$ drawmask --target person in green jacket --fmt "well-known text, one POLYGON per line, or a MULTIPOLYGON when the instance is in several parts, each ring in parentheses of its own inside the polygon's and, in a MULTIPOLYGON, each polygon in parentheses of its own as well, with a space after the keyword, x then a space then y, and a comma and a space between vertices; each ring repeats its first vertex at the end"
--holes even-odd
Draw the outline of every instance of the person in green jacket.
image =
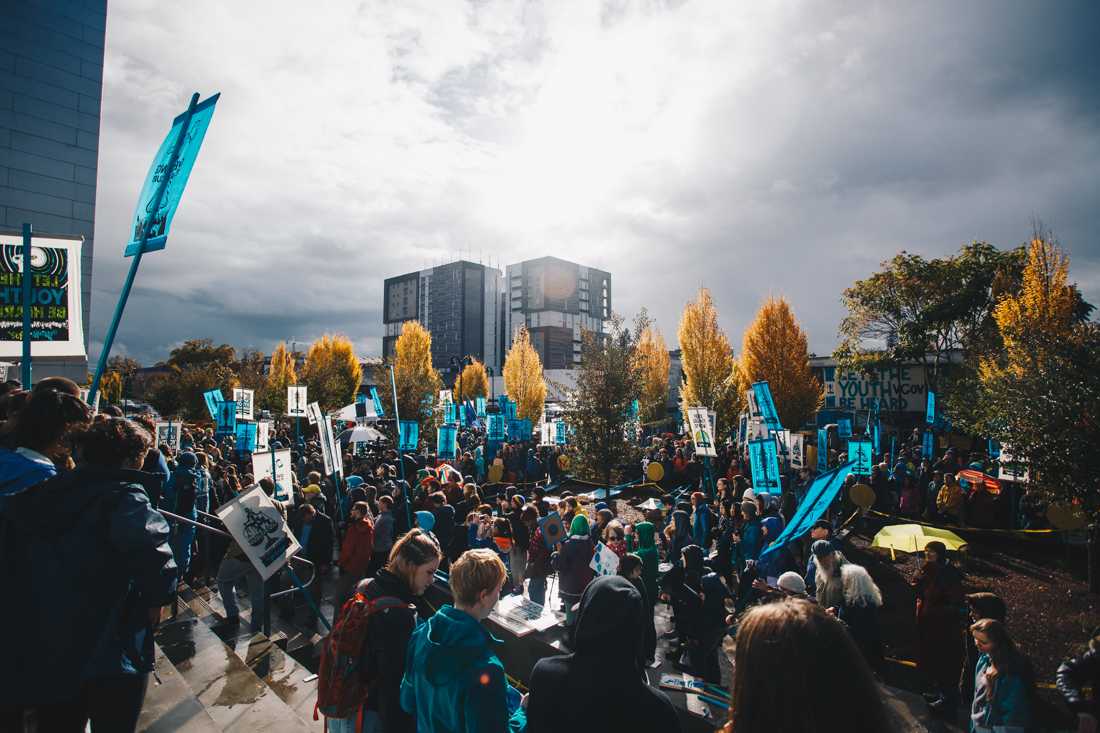
POLYGON ((656 530, 655 525, 647 521, 643 521, 627 528, 626 540, 628 552, 636 554, 642 559, 642 580, 651 606, 655 604, 659 592, 659 556, 655 541, 656 530))
POLYGON ((400 697, 402 709, 416 717, 418 730, 436 733, 522 733, 526 724, 525 713, 519 693, 508 685, 503 666, 492 647, 500 642, 479 623, 489 616, 498 600, 508 573, 497 553, 489 549, 467 550, 451 567, 449 580, 455 605, 446 605, 413 632, 409 643, 405 675, 402 681, 400 697))

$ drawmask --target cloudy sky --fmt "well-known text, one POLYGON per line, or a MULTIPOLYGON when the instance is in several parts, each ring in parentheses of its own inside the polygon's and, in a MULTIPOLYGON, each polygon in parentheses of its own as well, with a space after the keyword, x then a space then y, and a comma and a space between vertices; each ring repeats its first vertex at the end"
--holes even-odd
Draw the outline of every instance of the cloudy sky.
POLYGON ((121 255, 136 197, 153 152, 193 91, 223 94, 164 252, 146 256, 114 348, 148 363, 186 338, 202 337, 267 351, 280 339, 308 341, 329 330, 346 333, 364 357, 380 353, 383 278, 459 257, 504 264, 551 254, 612 272, 614 310, 628 316, 646 305, 672 345, 681 309, 701 285, 710 288, 735 349, 760 302, 769 295, 787 296, 818 354, 832 351, 842 310, 840 291, 900 249, 937 257, 979 238, 1007 248, 1026 240, 1035 216, 1052 228, 1072 258, 1071 274, 1093 303, 1100 300, 1100 5, 1094 2, 697 2, 605 0, 502 2, 431 0, 288 2, 114 0, 109 4, 96 225, 91 351, 96 354, 128 262, 121 255))

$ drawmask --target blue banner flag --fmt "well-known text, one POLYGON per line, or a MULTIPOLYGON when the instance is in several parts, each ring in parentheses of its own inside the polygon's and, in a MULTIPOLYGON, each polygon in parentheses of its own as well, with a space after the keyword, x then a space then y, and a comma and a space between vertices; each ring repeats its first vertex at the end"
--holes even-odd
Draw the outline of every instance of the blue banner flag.
POLYGON ((876 417, 871 431, 872 445, 875 456, 881 453, 881 433, 880 424, 878 418, 876 417))
POLYGON ((817 430, 817 473, 824 473, 828 467, 828 436, 826 428, 817 430))
POLYGON ((781 493, 781 487, 777 447, 774 438, 751 440, 748 445, 752 477, 753 489, 755 493, 781 493))
POLYGON ((211 419, 216 420, 217 416, 217 405, 225 400, 219 388, 205 392, 203 395, 205 402, 211 417, 211 419))
POLYGON ((928 390, 927 394, 926 409, 926 425, 934 425, 936 418, 936 397, 934 392, 928 390))
POLYGON ((441 459, 454 459, 456 455, 457 426, 449 425, 444 425, 437 429, 437 456, 441 459))
POLYGON ((125 249, 125 256, 164 249, 169 229, 213 114, 219 95, 215 94, 195 106, 193 114, 184 113, 175 118, 153 161, 141 190, 132 223, 131 238, 125 249), (157 196, 161 183, 167 180, 158 207, 157 196), (142 240, 147 224, 149 228, 148 237, 142 247, 142 240), (173 163, 172 157, 178 143, 178 153, 173 163))
POLYGON ((239 451, 255 452, 257 437, 257 423, 238 422, 235 427, 236 441, 236 449, 239 451))
POLYGON ((444 402, 444 423, 449 425, 457 422, 455 402, 444 402))
POLYGON ((923 435, 922 446, 922 458, 926 458, 930 459, 934 458, 934 437, 932 431, 926 430, 923 435))
POLYGON ((517 402, 508 399, 503 406, 504 416, 509 420, 513 420, 517 418, 517 402))
POLYGON ((487 440, 499 443, 503 441, 505 437, 505 419, 503 414, 499 413, 495 413, 488 416, 487 436, 487 440))
POLYGON ((842 487, 846 478, 852 471, 852 463, 849 462, 830 471, 819 474, 810 486, 786 527, 772 543, 762 551, 761 557, 785 545, 791 541, 805 536, 817 520, 821 518, 842 487))
POLYGON ((399 450, 404 451, 416 451, 418 446, 419 434, 418 422, 414 420, 401 420, 399 423, 399 450))
POLYGON ((482 418, 486 417, 486 407, 487 405, 485 397, 479 397, 475 399, 476 411, 476 415, 478 418, 482 418))
POLYGON ((839 418, 837 422, 838 434, 838 438, 850 438, 852 435, 852 422, 850 418, 839 418))
POLYGON ((756 404, 762 418, 769 429, 781 430, 782 428, 772 396, 770 391, 770 387, 768 381, 761 381, 752 384, 753 393, 755 397, 756 404))
POLYGON ((555 441, 557 445, 567 445, 567 430, 564 420, 557 420, 555 423, 555 441))
POLYGON ((989 458, 994 460, 999 458, 1001 454, 1001 446, 999 442, 991 438, 987 440, 987 450, 989 458))
POLYGON ((236 401, 223 401, 217 403, 216 412, 216 433, 219 435, 234 435, 236 430, 236 401))
POLYGON ((873 453, 872 442, 868 440, 861 440, 857 439, 848 441, 848 461, 854 464, 851 472, 863 476, 870 476, 873 462, 873 453))
POLYGON ((507 436, 510 441, 523 441, 531 439, 532 431, 532 422, 528 419, 511 419, 507 421, 507 436))
POLYGON ((897 457, 896 446, 896 435, 891 435, 890 440, 890 458, 891 466, 897 457))
POLYGON ((370 388, 370 395, 374 405, 376 416, 380 418, 384 416, 383 406, 378 392, 376 387, 372 386, 370 388))

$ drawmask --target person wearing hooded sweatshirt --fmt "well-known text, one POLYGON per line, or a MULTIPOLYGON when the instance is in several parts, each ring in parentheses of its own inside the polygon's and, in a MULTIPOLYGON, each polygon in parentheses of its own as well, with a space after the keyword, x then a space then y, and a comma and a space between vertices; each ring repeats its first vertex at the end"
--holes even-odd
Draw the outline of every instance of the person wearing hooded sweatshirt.
POLYGON ((641 579, 647 591, 646 597, 650 605, 651 615, 659 592, 659 555, 655 542, 656 526, 649 522, 640 522, 630 527, 628 524, 626 538, 628 552, 636 554, 642 560, 642 568, 641 579))
POLYGON ((694 492, 691 496, 691 501, 693 508, 691 515, 691 531, 692 543, 702 547, 705 551, 709 551, 711 544, 711 531, 714 525, 714 516, 704 492, 694 492))
POLYGON ((702 621, 703 602, 702 591, 703 564, 704 554, 701 547, 694 545, 687 545, 681 552, 681 557, 660 579, 662 598, 670 602, 673 610, 673 625, 679 642, 689 651, 698 644, 702 621))
POLYGON ((349 508, 349 522, 340 546, 338 562, 340 573, 336 588, 334 613, 338 614, 344 603, 350 596, 357 583, 365 577, 373 556, 374 526, 368 503, 358 502, 349 508))
MULTIPOLYGON (((209 512, 209 492, 196 455, 192 452, 184 452, 179 455, 176 470, 172 472, 170 480, 166 483, 164 508, 187 519, 197 520, 200 512, 209 512)), ((194 526, 181 523, 173 527, 171 545, 181 577, 186 577, 190 567, 192 547, 197 530, 194 526)))
POLYGON ((667 557, 677 565, 680 561, 682 549, 691 543, 691 533, 690 518, 687 511, 679 509, 672 512, 672 522, 665 530, 669 538, 668 552, 667 557))
POLYGON ((633 733, 678 733, 681 728, 675 709, 664 693, 645 683, 643 651, 645 603, 640 593, 625 577, 604 576, 589 584, 583 595, 571 643, 572 654, 542 658, 536 663, 530 678, 527 711, 527 733, 553 733, 557 731, 629 731, 633 733))
POLYGON ((559 577, 559 593, 566 615, 566 626, 572 625, 575 619, 573 608, 594 576, 594 572, 590 566, 594 550, 594 546, 591 540, 589 524, 585 515, 581 513, 575 516, 570 525, 569 536, 558 551, 552 557, 552 564, 559 577))
POLYGON ((519 693, 508 685, 503 665, 492 647, 501 643, 480 624, 495 608, 508 573, 496 553, 486 548, 466 551, 451 567, 449 579, 455 605, 447 604, 413 632, 409 642, 405 674, 401 684, 400 699, 402 709, 416 717, 418 730, 436 733, 518 733, 524 730, 526 720, 519 693))

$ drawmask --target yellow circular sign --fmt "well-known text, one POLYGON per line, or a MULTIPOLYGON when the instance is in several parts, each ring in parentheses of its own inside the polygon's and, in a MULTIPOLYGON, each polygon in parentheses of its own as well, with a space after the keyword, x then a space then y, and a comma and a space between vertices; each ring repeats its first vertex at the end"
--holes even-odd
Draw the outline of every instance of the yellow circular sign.
POLYGON ((664 476, 664 471, 663 466, 660 462, 654 461, 649 463, 646 469, 646 476, 650 481, 655 483, 661 481, 664 476))
POLYGON ((1077 530, 1084 529, 1087 525, 1087 517, 1080 508, 1066 503, 1051 503, 1047 511, 1047 518, 1053 527, 1062 530, 1077 530))
POLYGON ((876 496, 874 490, 869 485, 862 483, 857 483, 851 487, 849 497, 853 503, 860 507, 861 510, 865 512, 874 504, 876 496))
POLYGON ((488 478, 491 483, 497 483, 503 478, 503 463, 495 463, 488 469, 488 478))
POLYGON ((563 454, 558 457, 558 465, 561 470, 566 470, 571 466, 571 462, 568 456, 563 454))

